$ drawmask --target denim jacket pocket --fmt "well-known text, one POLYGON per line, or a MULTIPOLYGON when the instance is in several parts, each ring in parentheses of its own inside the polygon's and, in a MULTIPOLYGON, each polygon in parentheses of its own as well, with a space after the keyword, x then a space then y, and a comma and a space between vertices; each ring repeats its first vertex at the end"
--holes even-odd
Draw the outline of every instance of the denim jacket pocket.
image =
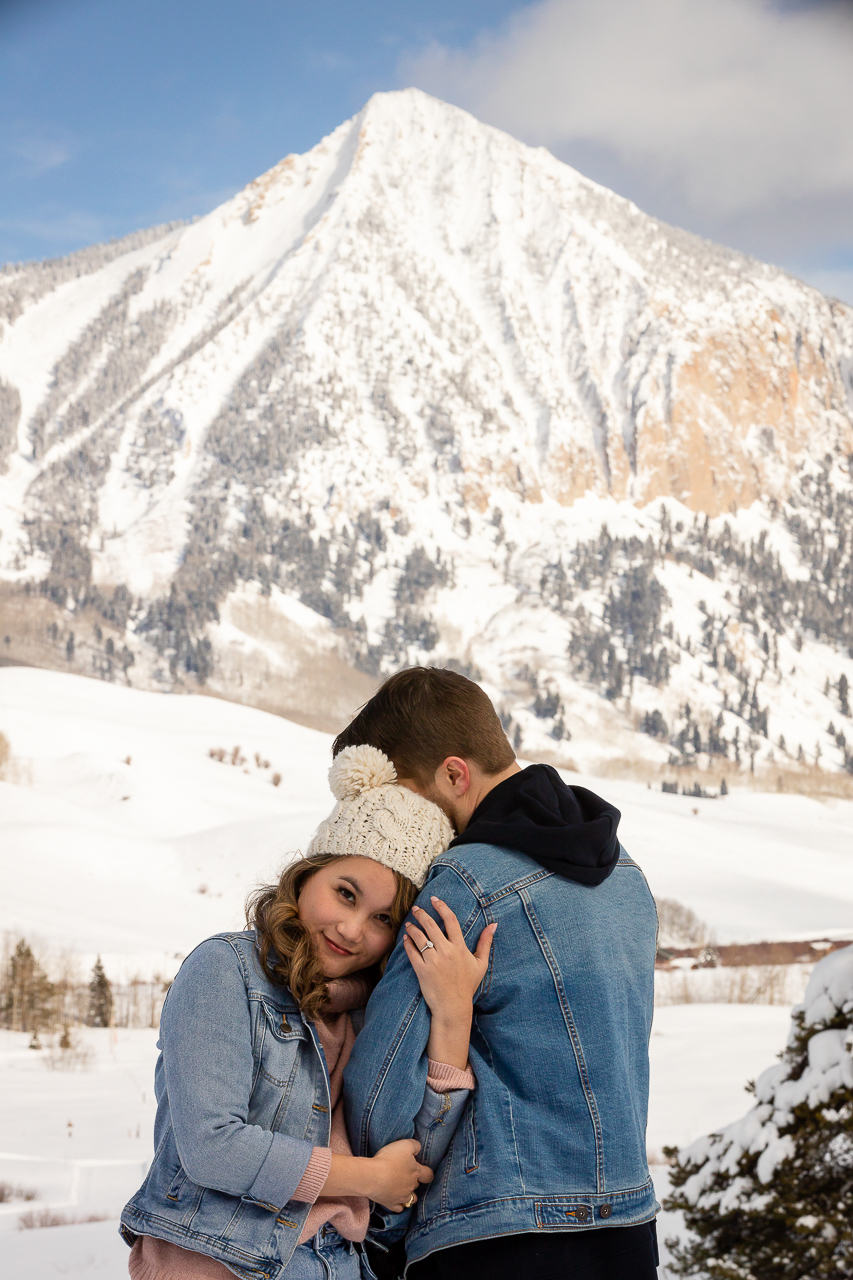
POLYGON ((307 1055, 313 1052, 302 1018, 297 1012, 285 1011, 266 1001, 260 1001, 256 1016, 255 1044, 256 1072, 249 1104, 249 1122, 273 1131, 282 1131, 291 1103, 300 1101, 302 1090, 311 1091, 304 1069, 307 1055))
POLYGON ((166 1201, 176 1209, 183 1224, 191 1222, 198 1208, 204 1193, 204 1189, 193 1182, 182 1167, 180 1166, 170 1183, 166 1196, 166 1201))
POLYGON ((166 1200, 175 1202, 179 1201, 183 1187, 187 1180, 187 1174, 181 1166, 172 1180, 166 1193, 166 1200))
POLYGON ((297 1064, 309 1038, 300 1013, 290 1010, 284 1010, 262 1000, 260 1004, 256 1041, 260 1071, 270 1083, 285 1088, 291 1083, 297 1064))

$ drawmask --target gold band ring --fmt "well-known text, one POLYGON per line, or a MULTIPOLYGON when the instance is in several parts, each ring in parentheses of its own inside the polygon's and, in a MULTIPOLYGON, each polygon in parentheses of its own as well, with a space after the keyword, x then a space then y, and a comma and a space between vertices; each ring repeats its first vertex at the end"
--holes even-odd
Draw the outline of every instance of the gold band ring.
POLYGON ((416 1203, 417 1197, 415 1192, 412 1192, 409 1197, 404 1203, 404 1208, 411 1208, 416 1203))

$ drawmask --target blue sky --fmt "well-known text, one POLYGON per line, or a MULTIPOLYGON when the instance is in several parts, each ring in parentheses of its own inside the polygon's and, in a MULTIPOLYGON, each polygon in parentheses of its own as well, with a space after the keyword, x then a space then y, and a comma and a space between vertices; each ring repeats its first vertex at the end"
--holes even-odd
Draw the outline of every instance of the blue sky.
POLYGON ((315 0, 311 5, 255 0, 0 0, 0 261, 53 256, 151 224, 205 213, 289 152, 307 149, 380 90, 416 84, 533 144, 540 144, 655 215, 782 265, 853 303, 853 7, 848 0, 802 3, 787 0, 563 0, 406 0, 391 3, 315 0))

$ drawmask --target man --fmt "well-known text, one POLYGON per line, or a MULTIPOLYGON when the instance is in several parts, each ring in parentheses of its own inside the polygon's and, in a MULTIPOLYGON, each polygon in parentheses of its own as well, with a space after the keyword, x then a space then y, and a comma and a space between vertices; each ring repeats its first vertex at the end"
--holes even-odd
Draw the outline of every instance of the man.
MULTIPOLYGON (((655 1198, 644 1149, 657 913, 643 874, 622 849, 617 836, 619 811, 583 787, 570 787, 546 764, 520 769, 491 702, 479 686, 454 671, 412 667, 388 679, 334 743, 333 752, 363 742, 381 749, 393 761, 400 781, 443 807, 458 833, 445 855, 438 857, 417 903, 428 911, 433 894, 451 906, 472 944, 486 924, 498 922, 489 968, 475 1001, 469 1060, 477 1080, 447 1155, 411 1215, 405 1244, 411 1280, 564 1280, 651 1280, 656 1275, 655 1198)), ((400 943, 370 1001, 346 1074, 347 1119, 355 1154, 367 1155, 414 1130, 399 1130, 399 1097, 410 1094, 416 1111, 426 1082, 429 1021, 414 971, 400 943)), ((432 950, 422 942, 422 963, 429 964, 432 950)))

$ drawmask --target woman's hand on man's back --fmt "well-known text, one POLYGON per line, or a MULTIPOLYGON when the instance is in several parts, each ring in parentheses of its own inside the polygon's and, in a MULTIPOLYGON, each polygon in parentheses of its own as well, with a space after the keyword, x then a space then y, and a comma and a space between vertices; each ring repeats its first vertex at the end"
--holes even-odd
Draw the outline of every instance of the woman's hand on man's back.
POLYGON ((469 950, 456 915, 441 899, 434 897, 430 901, 443 922, 444 929, 418 905, 412 909, 418 924, 407 923, 404 948, 416 974, 424 999, 432 1014, 428 1052, 431 1059, 464 1069, 467 1061, 474 996, 486 973, 496 924, 487 925, 481 932, 474 951, 469 950))

